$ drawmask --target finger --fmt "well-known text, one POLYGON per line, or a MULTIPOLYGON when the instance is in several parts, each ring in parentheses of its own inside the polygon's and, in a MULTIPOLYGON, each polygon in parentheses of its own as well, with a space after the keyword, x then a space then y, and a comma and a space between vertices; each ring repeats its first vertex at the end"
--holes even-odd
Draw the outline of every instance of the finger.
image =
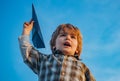
POLYGON ((26 22, 23 24, 28 26, 29 24, 30 23, 26 22))
POLYGON ((34 21, 31 21, 30 24, 33 25, 34 23, 34 21))
POLYGON ((33 25, 34 21, 31 21, 30 25, 32 23, 33 25))
POLYGON ((24 23, 24 28, 26 28, 30 25, 25 24, 24 23))
POLYGON ((33 19, 31 19, 29 23, 32 24, 30 23, 34 23, 33 19))

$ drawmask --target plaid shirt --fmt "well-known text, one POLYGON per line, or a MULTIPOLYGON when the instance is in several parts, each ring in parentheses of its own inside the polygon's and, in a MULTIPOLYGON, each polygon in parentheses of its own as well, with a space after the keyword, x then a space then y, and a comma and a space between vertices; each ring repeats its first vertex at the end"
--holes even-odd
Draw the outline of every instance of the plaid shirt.
POLYGON ((95 81, 95 80, 91 73, 84 63, 83 63, 75 58, 76 57, 61 54, 57 54, 56 52, 56 54, 46 55, 39 52, 38 50, 34 49, 34 48, 29 42, 29 36, 27 36, 23 35, 25 36, 20 36, 19 38, 19 42, 21 51, 24 61, 33 71, 33 72, 37 74, 39 78, 39 81, 95 81))

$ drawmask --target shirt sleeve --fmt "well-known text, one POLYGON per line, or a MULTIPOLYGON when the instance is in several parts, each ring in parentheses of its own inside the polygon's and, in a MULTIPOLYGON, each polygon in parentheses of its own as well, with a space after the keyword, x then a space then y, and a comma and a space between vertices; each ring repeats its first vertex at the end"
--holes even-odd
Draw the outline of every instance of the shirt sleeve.
POLYGON ((40 65, 39 61, 40 63, 41 57, 42 59, 44 55, 37 50, 31 45, 29 40, 29 36, 25 35, 23 35, 18 38, 19 42, 20 49, 24 62, 32 69, 34 73, 38 74, 40 65))
POLYGON ((89 69, 87 68, 85 73, 86 81, 96 81, 89 69))
POLYGON ((94 77, 87 66, 83 63, 82 64, 83 72, 85 76, 85 78, 86 80, 84 81, 96 81, 94 77))

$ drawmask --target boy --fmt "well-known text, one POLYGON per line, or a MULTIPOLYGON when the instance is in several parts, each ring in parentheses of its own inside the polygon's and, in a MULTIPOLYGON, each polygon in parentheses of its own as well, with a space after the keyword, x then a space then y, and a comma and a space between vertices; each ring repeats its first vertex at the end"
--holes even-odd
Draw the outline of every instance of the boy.
POLYGON ((95 81, 95 80, 88 68, 87 68, 85 64, 83 64, 80 60, 79 62, 79 58, 82 48, 82 37, 80 32, 78 28, 73 26, 74 25, 69 24, 65 24, 59 25, 55 31, 53 32, 52 37, 50 41, 50 43, 51 49, 53 54, 49 55, 46 55, 41 53, 34 48, 29 42, 29 36, 31 29, 32 31, 33 23, 35 22, 31 21, 33 22, 28 22, 24 23, 23 31, 22 36, 19 37, 19 42, 21 51, 24 61, 33 71, 33 72, 37 74, 39 78, 39 81, 95 81))

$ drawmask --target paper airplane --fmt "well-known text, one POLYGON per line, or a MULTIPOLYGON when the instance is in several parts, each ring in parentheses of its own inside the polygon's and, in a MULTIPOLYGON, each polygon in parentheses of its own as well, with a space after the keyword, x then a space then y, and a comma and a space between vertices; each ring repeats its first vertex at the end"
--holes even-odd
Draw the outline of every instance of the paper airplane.
POLYGON ((32 19, 34 22, 32 32, 32 39, 33 45, 37 48, 45 48, 45 46, 44 42, 40 28, 39 24, 35 10, 33 3, 32 5, 32 19))

